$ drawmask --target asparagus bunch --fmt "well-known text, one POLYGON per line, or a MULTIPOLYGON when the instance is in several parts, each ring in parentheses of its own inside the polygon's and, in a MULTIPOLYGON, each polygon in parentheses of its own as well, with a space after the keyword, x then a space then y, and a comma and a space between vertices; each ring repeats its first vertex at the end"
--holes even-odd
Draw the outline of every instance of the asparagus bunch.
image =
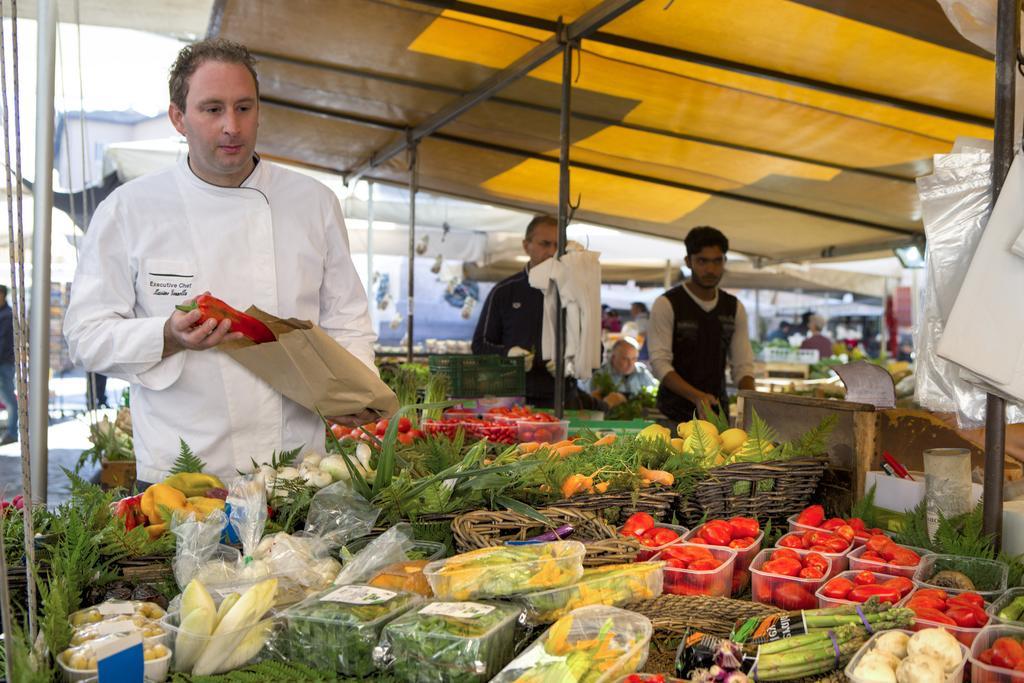
POLYGON ((795 679, 826 673, 847 662, 870 637, 863 626, 848 624, 832 630, 816 631, 799 636, 769 643, 760 646, 753 677, 758 681, 779 681, 795 679))

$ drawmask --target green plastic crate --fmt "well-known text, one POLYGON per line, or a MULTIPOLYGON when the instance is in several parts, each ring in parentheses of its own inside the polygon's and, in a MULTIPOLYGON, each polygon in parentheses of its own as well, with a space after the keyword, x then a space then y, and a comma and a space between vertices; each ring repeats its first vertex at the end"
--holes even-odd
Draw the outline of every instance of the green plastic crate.
POLYGON ((497 355, 441 355, 429 357, 429 367, 431 374, 444 374, 448 376, 450 388, 449 392, 450 398, 475 398, 487 396, 523 396, 525 392, 525 371, 523 358, 510 358, 497 355))

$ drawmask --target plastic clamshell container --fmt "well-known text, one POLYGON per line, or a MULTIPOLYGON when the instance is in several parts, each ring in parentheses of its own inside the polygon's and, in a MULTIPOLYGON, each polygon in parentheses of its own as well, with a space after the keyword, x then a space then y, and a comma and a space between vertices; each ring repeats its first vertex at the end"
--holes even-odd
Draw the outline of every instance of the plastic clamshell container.
MULTIPOLYGON (((816 593, 819 608, 826 608, 852 604, 862 604, 851 600, 831 598, 821 594, 826 584, 833 579, 838 578, 845 578, 853 581, 854 577, 863 571, 853 570, 849 570, 840 573, 827 580, 816 593)), ((907 578, 880 573, 872 572, 876 580, 877 584, 893 578, 907 578)), ((898 600, 892 607, 902 606, 909 598, 916 588, 916 587, 898 600)))
MULTIPOLYGON (((891 632, 887 630, 874 634, 857 652, 847 665, 844 671, 847 680, 853 683, 870 683, 869 679, 856 676, 854 672, 863 657, 874 649, 877 639, 884 633, 891 632)), ((963 679, 965 666, 970 654, 969 648, 961 644, 962 659, 959 667, 947 674, 944 683, 961 683, 963 679)), ((902 629, 894 629, 912 637, 913 632, 902 629)))
MULTIPOLYGON (((409 559, 416 560, 426 560, 431 561, 443 558, 446 552, 446 547, 444 544, 432 541, 428 541, 414 540, 410 549, 406 551, 406 555, 414 555, 409 559)), ((378 536, 367 536, 348 542, 345 547, 353 556, 364 548, 378 536)))
MULTIPOLYGON (((831 571, 826 572, 825 577, 818 579, 792 577, 766 572, 761 569, 777 548, 763 549, 750 564, 752 596, 753 601, 778 607, 785 610, 810 609, 817 607, 816 591, 831 577, 831 571), (780 587, 789 585, 796 587, 791 589, 785 589, 791 595, 779 595, 780 587)), ((793 550, 799 555, 805 555, 813 551, 793 550)), ((818 553, 826 557, 824 553, 818 553)))
MULTIPOLYGON (((879 562, 861 557, 867 550, 866 546, 859 546, 848 552, 849 570, 864 570, 909 578, 913 579, 919 565, 909 566, 896 565, 886 562, 879 562)), ((909 546, 899 546, 917 553, 923 561, 925 556, 933 554, 930 550, 909 546)))
MULTIPOLYGON (((753 559, 762 549, 762 545, 764 534, 763 529, 755 539, 754 543, 743 549, 734 549, 737 553, 735 564, 735 571, 748 570, 753 559)), ((683 540, 688 541, 697 536, 702 526, 698 526, 689 532, 683 540)), ((708 545, 708 547, 723 547, 721 546, 714 546, 708 545)))
MULTIPOLYGON (((831 566, 831 570, 828 576, 830 578, 848 569, 849 565, 848 557, 853 545, 851 544, 847 549, 840 553, 831 553, 820 551, 815 551, 830 560, 831 566)), ((782 536, 776 544, 775 548, 780 548, 785 547, 780 544, 782 539, 793 535, 793 532, 782 536)), ((803 532, 796 532, 802 534, 803 532)))
POLYGON ((1004 624, 1018 626, 1024 628, 1024 613, 1022 613, 1021 618, 1017 620, 1006 620, 998 616, 999 612, 1009 605, 1017 598, 1024 597, 1024 587, 1009 588, 1001 597, 991 603, 986 610, 991 619, 990 624, 1004 624))
POLYGON ((200 673, 206 675, 225 672, 231 668, 240 667, 257 660, 264 647, 252 648, 252 655, 244 661, 230 661, 239 656, 240 644, 251 636, 255 639, 257 634, 265 634, 264 645, 273 635, 275 619, 271 617, 235 630, 215 635, 201 636, 181 631, 180 612, 170 612, 160 622, 171 633, 173 654, 170 667, 176 672, 192 673, 197 663, 202 660, 207 650, 213 648, 212 652, 217 654, 209 667, 204 667, 200 673), (181 647, 179 635, 190 644, 188 649, 181 647), (234 664, 230 667, 225 665, 234 664))
POLYGON ((596 643, 601 635, 613 634, 603 647, 605 653, 611 647, 622 653, 599 677, 596 671, 577 672, 578 679, 596 683, 610 683, 643 667, 647 659, 649 644, 653 630, 650 620, 645 616, 618 608, 605 606, 589 606, 577 609, 558 621, 492 679, 492 683, 512 683, 528 672, 535 674, 537 680, 561 680, 553 678, 558 667, 564 667, 565 658, 574 651, 587 652, 575 648, 576 644, 596 643), (565 636, 557 643, 549 643, 549 637, 556 628, 565 636), (563 630, 564 620, 570 620, 567 629, 563 630))
POLYGON ((1005 563, 986 559, 943 554, 933 554, 922 558, 914 577, 915 583, 924 588, 937 588, 945 591, 950 595, 966 592, 976 592, 988 602, 994 601, 1006 591, 1008 576, 1008 567, 1005 563), (976 588, 972 591, 939 586, 929 583, 928 579, 937 572, 944 570, 953 570, 962 572, 974 581, 976 588), (984 577, 985 581, 980 580, 984 577))
MULTIPOLYGON (((940 627, 945 629, 954 635, 960 642, 969 647, 984 627, 994 623, 990 614, 989 621, 985 626, 972 628, 940 623, 915 617, 912 630, 917 631, 933 627, 940 627)), ((910 601, 915 593, 921 588, 927 588, 924 586, 918 586, 915 590, 911 592, 904 604, 910 601)), ((990 606, 986 601, 986 614, 990 606)), ((955 594, 945 589, 940 590, 946 590, 951 595, 955 594)))
MULTIPOLYGON (((694 570, 686 568, 676 568, 665 566, 662 571, 664 575, 663 592, 667 594, 684 595, 703 595, 715 597, 727 597, 731 595, 734 570, 738 555, 736 550, 722 547, 684 543, 683 546, 706 548, 721 564, 717 568, 710 570, 694 570)), ((655 556, 654 560, 663 560, 667 558, 660 554, 655 556)))
MULTIPOLYGON (((152 681, 156 683, 163 683, 167 678, 170 668, 172 656, 170 649, 165 647, 167 653, 161 657, 144 661, 144 674, 146 681, 152 681)), ((66 661, 66 654, 70 651, 64 651, 56 658, 61 670, 64 683, 77 683, 90 680, 98 680, 98 674, 97 669, 78 669, 70 667, 66 661)))
POLYGON ((999 637, 1012 637, 1019 641, 1024 639, 1024 628, 1003 624, 995 624, 984 627, 971 645, 969 660, 971 665, 971 683, 997 683, 1024 682, 1024 672, 1007 669, 986 664, 980 660, 980 655, 991 646, 999 637))
POLYGON ((143 601, 134 601, 108 600, 72 613, 68 616, 68 620, 72 627, 77 627, 110 619, 114 619, 125 616, 139 614, 148 619, 158 620, 163 618, 166 614, 165 610, 155 603, 143 601))
POLYGON ((520 419, 516 421, 518 439, 519 443, 534 442, 540 442, 555 443, 568 438, 569 420, 547 421, 533 421, 520 419))
POLYGON ((451 420, 447 419, 440 420, 432 419, 424 419, 421 424, 423 432, 427 434, 442 434, 453 439, 459 429, 464 429, 464 424, 460 421, 464 418, 459 417, 451 420))
POLYGON ((488 419, 484 421, 467 421, 463 423, 467 436, 480 439, 485 439, 493 443, 514 444, 518 442, 518 427, 515 421, 488 419))
POLYGON ((288 659, 301 662, 317 670, 332 671, 345 676, 356 677, 366 676, 377 670, 372 656, 383 628, 386 624, 422 602, 422 596, 414 593, 394 591, 358 584, 330 588, 282 612, 282 627, 275 636, 275 647, 288 659))
POLYGON ((505 597, 522 593, 554 588, 576 583, 583 575, 582 563, 586 550, 584 545, 577 541, 554 541, 554 542, 514 546, 495 546, 479 549, 427 564, 423 572, 434 594, 441 600, 464 600, 505 597))
POLYGON ((86 624, 75 628, 71 640, 71 647, 79 646, 108 635, 135 632, 141 632, 146 646, 158 644, 170 646, 170 635, 161 625, 159 619, 148 619, 139 615, 124 615, 99 622, 86 624))
POLYGON ((551 623, 574 610, 589 605, 620 606, 631 602, 655 598, 661 595, 667 578, 663 573, 664 565, 660 562, 638 562, 629 564, 609 565, 587 569, 578 583, 569 586, 524 594, 513 599, 524 607, 527 625, 533 626, 551 623))
POLYGON ((689 534, 690 530, 682 526, 670 524, 656 523, 655 528, 666 528, 676 532, 679 536, 672 541, 655 547, 646 546, 641 543, 641 548, 637 554, 636 559, 637 562, 643 562, 649 560, 669 546, 679 544, 684 542, 685 537, 689 534))
POLYGON ((398 680, 428 683, 442 683, 452 680, 475 683, 488 681, 514 656, 516 627, 522 611, 517 607, 506 603, 466 601, 460 602, 432 601, 405 613, 384 627, 374 658, 379 665, 392 665, 392 672, 398 680))

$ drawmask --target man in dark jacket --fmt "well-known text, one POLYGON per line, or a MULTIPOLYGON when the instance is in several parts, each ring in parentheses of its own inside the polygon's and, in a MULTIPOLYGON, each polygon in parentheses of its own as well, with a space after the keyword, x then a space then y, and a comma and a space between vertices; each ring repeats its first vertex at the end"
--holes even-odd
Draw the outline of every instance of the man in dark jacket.
POLYGON ((18 440, 18 406, 15 391, 15 365, 13 323, 12 310, 7 301, 8 288, 0 284, 0 398, 7 410, 8 418, 5 433, 0 441, 0 445, 12 443, 18 440))
MULTIPOLYGON (((556 220, 550 216, 537 216, 528 224, 522 246, 529 258, 529 263, 522 271, 499 282, 491 291, 484 304, 473 336, 472 347, 473 354, 494 354, 513 357, 522 355, 526 360, 526 399, 529 404, 541 407, 553 407, 554 379, 541 357, 541 346, 544 311, 544 292, 529 285, 528 275, 529 269, 554 256, 557 249, 558 226, 556 220)), ((566 405, 572 405, 578 400, 576 379, 566 377, 566 405)))

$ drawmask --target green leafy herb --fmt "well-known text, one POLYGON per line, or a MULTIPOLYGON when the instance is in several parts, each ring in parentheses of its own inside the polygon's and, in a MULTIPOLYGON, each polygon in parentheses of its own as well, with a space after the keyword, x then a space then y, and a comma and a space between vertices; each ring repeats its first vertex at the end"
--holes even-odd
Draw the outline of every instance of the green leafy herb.
POLYGON ((820 456, 828 452, 828 441, 838 421, 838 415, 834 413, 828 415, 817 425, 793 441, 785 444, 781 447, 778 457, 785 459, 792 458, 799 458, 820 456))
MULTIPOLYGON (((306 683, 347 683, 358 679, 340 679, 333 672, 314 669, 298 662, 285 662, 273 660, 266 660, 224 674, 207 676, 194 676, 183 673, 172 673, 169 683, 295 683, 299 681, 306 683)), ((386 683, 389 678, 378 678, 376 683, 386 683)))
POLYGON ((734 455, 736 461, 751 461, 758 462, 771 459, 775 448, 775 443, 778 439, 778 433, 757 414, 756 410, 751 409, 751 425, 746 442, 734 455))
POLYGON ((181 473, 198 473, 202 472, 205 466, 204 462, 196 456, 186 442, 179 436, 180 447, 178 457, 173 464, 170 470, 170 475, 181 473))

